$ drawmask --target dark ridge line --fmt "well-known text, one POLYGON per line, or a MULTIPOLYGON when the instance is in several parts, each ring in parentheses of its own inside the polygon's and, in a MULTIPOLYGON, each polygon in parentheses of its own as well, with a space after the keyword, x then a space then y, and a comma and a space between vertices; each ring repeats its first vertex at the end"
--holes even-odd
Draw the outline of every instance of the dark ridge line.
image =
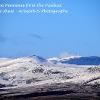
POLYGON ((66 94, 77 93, 72 90, 67 90, 69 91, 55 91, 41 92, 42 93, 37 92, 28 94, 23 94, 19 95, 9 96, 5 95, 7 96, 0 95, 0 100, 3 99, 10 98, 14 97, 12 98, 27 98, 25 97, 29 98, 27 97, 33 97, 44 96, 57 95, 62 95, 66 94))
POLYGON ((96 80, 100 79, 100 75, 99 77, 95 77, 83 83, 83 85, 85 85, 96 80))

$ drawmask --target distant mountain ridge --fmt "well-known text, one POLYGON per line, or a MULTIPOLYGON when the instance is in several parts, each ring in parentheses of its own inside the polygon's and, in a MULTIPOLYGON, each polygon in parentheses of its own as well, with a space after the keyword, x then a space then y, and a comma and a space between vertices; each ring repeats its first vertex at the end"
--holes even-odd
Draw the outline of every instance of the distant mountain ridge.
POLYGON ((59 58, 50 58, 49 60, 55 63, 69 64, 83 65, 100 65, 100 57, 96 56, 85 57, 77 56, 73 56, 73 57, 59 58))
MULTIPOLYGON (((26 58, 31 58, 32 60, 33 61, 39 63, 50 63, 48 62, 55 64, 59 63, 63 64, 67 64, 82 65, 100 65, 100 57, 98 56, 91 56, 87 57, 77 56, 73 56, 59 57, 55 57, 46 59, 40 56, 34 55, 26 57, 22 57, 23 59, 26 58)), ((2 63, 6 61, 14 60, 15 59, 5 58, 0 58, 0 62, 2 63)), ((19 59, 18 57, 17 59, 19 59)))
POLYGON ((83 65, 100 65, 100 57, 94 56, 89 56, 91 57, 86 57, 72 58, 68 60, 62 61, 61 62, 61 63, 65 63, 68 64, 66 63, 70 64, 83 65))

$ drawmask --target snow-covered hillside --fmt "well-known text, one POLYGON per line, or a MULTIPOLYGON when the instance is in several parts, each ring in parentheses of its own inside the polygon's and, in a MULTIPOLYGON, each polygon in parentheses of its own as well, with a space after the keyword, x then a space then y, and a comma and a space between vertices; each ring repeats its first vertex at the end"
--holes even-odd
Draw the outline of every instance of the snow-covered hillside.
POLYGON ((60 83, 67 83, 65 82, 72 83, 79 83, 84 84, 84 83, 88 84, 96 82, 100 82, 100 68, 99 66, 83 65, 64 64, 60 63, 56 63, 56 64, 51 62, 49 58, 49 61, 48 59, 46 60, 38 56, 32 56, 30 57, 25 57, 14 59, 0 59, 0 88, 4 88, 19 87, 23 87, 39 85, 45 84, 60 83))

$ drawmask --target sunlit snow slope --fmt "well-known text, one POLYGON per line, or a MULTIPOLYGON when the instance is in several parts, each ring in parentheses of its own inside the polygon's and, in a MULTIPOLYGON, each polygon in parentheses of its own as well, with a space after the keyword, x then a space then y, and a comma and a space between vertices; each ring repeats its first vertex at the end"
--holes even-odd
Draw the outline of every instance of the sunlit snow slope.
POLYGON ((72 64, 54 63, 50 60, 52 59, 48 59, 46 60, 38 56, 34 56, 36 55, 29 57, 24 57, 15 59, 11 59, 1 58, 0 61, 0 88, 23 87, 38 85, 48 84, 57 83, 66 83, 64 82, 73 83, 89 84, 91 83, 100 82, 100 67, 96 65, 78 65, 72 64))

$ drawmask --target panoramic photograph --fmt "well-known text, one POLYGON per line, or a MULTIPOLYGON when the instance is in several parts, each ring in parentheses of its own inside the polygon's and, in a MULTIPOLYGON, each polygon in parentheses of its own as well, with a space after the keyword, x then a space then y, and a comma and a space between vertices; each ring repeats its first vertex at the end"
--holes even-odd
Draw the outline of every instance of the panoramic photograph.
POLYGON ((0 3, 0 100, 100 100, 100 0, 1 0, 0 3))

